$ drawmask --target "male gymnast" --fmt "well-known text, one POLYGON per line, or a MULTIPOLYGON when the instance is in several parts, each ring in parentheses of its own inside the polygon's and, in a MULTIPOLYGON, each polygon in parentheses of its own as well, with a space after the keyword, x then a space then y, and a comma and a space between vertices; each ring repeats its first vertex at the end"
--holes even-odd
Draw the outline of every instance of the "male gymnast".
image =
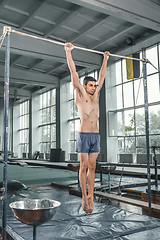
POLYGON ((94 196, 93 197, 95 178, 95 174, 96 160, 100 151, 100 138, 98 126, 99 112, 99 99, 100 91, 103 85, 106 76, 107 66, 107 62, 109 58, 109 52, 105 51, 102 65, 100 70, 99 75, 98 81, 92 77, 88 76, 83 79, 83 85, 80 83, 78 74, 76 70, 75 64, 73 60, 71 51, 74 49, 74 45, 70 43, 66 43, 65 46, 66 55, 68 66, 70 71, 71 77, 72 82, 75 93, 75 102, 77 106, 80 118, 80 127, 76 143, 76 150, 79 154, 80 163, 79 178, 82 194, 82 208, 87 214, 91 214, 93 212, 94 196), (88 194, 87 190, 86 183, 88 184, 88 194))

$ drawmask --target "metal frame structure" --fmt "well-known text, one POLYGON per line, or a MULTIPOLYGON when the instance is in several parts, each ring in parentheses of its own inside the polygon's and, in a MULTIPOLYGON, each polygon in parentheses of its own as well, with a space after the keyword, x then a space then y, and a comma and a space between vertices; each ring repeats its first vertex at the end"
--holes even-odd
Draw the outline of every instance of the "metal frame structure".
MULTIPOLYGON (((50 42, 64 46, 66 44, 64 43, 48 39, 35 36, 13 30, 9 27, 5 26, 3 30, 3 34, 1 38, 1 42, 0 46, 2 46, 3 41, 5 37, 6 39, 5 64, 5 73, 4 102, 4 160, 3 181, 3 199, 2 197, 3 202, 2 233, 3 240, 6 240, 7 234, 6 230, 7 224, 7 173, 8 151, 8 120, 9 98, 9 84, 10 62, 10 33, 14 33, 19 34, 33 38, 35 38, 41 40, 50 42)), ((155 68, 156 68, 149 60, 144 58, 142 59, 132 58, 124 56, 113 54, 110 53, 110 56, 128 59, 130 59, 143 62, 143 71, 144 89, 145 111, 146 138, 147 158, 147 166, 148 188, 148 195, 149 213, 150 216, 151 212, 151 176, 150 171, 149 150, 149 127, 148 106, 148 101, 147 80, 147 75, 146 64, 149 63, 155 68)), ((103 55, 104 53, 96 50, 84 48, 76 46, 74 47, 77 49, 92 52, 103 55)))
POLYGON ((7 181, 7 171, 8 153, 8 119, 9 101, 9 83, 10 65, 10 28, 6 28, 5 30, 6 32, 5 34, 6 38, 6 42, 5 61, 5 74, 4 93, 4 159, 3 178, 3 206, 2 225, 2 232, 3 240, 6 240, 7 238, 7 234, 6 230, 7 224, 7 181))
POLYGON ((145 111, 145 123, 146 137, 146 141, 147 157, 147 171, 148 187, 148 197, 149 211, 149 215, 151 215, 151 181, 150 164, 150 155, 149 157, 150 153, 149 140, 149 122, 148 105, 148 96, 147 79, 147 72, 146 65, 147 64, 143 63, 143 79, 144 91, 144 95, 145 111))

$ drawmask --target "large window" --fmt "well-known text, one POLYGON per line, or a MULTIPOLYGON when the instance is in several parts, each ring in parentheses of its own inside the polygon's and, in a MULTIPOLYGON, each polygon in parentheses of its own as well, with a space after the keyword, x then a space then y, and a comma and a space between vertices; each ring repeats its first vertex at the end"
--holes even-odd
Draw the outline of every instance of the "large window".
MULTIPOLYGON (((70 125, 70 153, 74 153, 75 151, 75 146, 77 134, 78 130, 79 132, 80 121, 78 113, 78 111, 77 107, 75 103, 75 95, 73 87, 71 81, 69 84, 69 89, 70 89, 69 93, 69 97, 68 101, 70 112, 70 119, 69 117, 68 121, 70 125)), ((92 76, 93 77, 97 80, 97 71, 91 72, 93 73, 88 74, 88 76, 92 76)), ((81 76, 80 79, 81 84, 83 84, 83 80, 85 76, 81 76)))
MULTIPOLYGON (((143 78, 142 67, 143 63, 140 63, 140 77, 136 79, 127 80, 126 71, 126 60, 124 59, 115 63, 116 75, 116 85, 112 87, 114 88, 116 93, 116 102, 117 108, 109 111, 109 136, 118 138, 118 145, 119 153, 142 153, 147 150, 144 148, 136 148, 139 147, 145 147, 146 143, 145 130, 145 114, 144 97, 143 78)), ((147 64, 147 74, 148 92, 149 114, 149 123, 150 141, 150 145, 160 145, 160 105, 160 71, 158 71, 149 64, 147 64)), ((156 45, 145 50, 146 57, 160 70, 158 57, 160 50, 160 45, 156 45)), ((142 53, 140 53, 140 57, 142 57, 142 53)))
POLYGON ((20 152, 22 157, 23 157, 23 153, 29 153, 29 101, 30 100, 26 101, 20 104, 20 129, 19 127, 20 135, 20 152))
POLYGON ((43 153, 50 153, 50 149, 52 148, 56 148, 56 91, 54 88, 53 90, 43 93, 40 97, 40 102, 41 120, 41 125, 39 126, 41 130, 41 136, 40 147, 40 151, 43 153))

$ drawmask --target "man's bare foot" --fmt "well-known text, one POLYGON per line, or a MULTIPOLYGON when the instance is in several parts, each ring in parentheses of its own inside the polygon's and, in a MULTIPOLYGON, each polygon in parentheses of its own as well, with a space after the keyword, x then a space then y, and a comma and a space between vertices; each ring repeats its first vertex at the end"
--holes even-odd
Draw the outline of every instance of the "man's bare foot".
POLYGON ((89 211, 88 210, 89 213, 87 214, 91 214, 93 211, 93 206, 94 204, 93 197, 88 197, 88 199, 89 211))
POLYGON ((82 200, 82 208, 88 215, 89 213, 89 206, 87 198, 83 199, 82 200))

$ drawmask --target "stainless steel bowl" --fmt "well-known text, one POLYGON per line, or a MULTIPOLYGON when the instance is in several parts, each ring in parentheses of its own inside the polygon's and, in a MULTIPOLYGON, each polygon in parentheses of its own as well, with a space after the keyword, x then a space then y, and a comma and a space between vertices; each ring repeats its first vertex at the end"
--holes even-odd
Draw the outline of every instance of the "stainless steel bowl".
POLYGON ((22 222, 29 225, 39 225, 50 220, 55 214, 57 209, 61 204, 60 202, 54 200, 42 199, 27 199, 23 201, 12 202, 9 206, 11 207, 11 208, 16 218, 22 222))

